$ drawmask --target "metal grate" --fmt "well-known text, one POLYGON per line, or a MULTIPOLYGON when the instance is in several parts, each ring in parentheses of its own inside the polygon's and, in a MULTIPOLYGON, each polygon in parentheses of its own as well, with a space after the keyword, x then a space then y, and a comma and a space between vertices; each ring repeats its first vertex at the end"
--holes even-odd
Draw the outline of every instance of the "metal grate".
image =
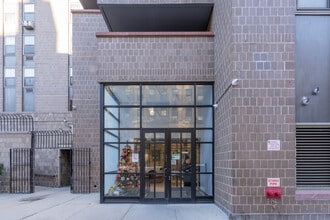
POLYGON ((0 115, 0 132, 4 133, 21 132, 30 132, 34 130, 34 125, 33 118, 31 115, 19 114, 3 113, 1 114, 0 115))
POLYGON ((50 130, 48 131, 34 131, 33 134, 33 147, 37 149, 47 149, 66 148, 72 148, 73 138, 72 132, 68 130, 50 130))
POLYGON ((90 156, 90 148, 75 148, 77 149, 73 149, 73 155, 72 153, 73 159, 73 163, 72 167, 73 171, 72 188, 72 192, 75 193, 90 193, 90 163, 91 165, 90 156))
POLYGON ((317 186, 330 187, 330 125, 297 125, 296 130, 296 182, 297 186, 317 186))
POLYGON ((10 149, 10 193, 33 193, 34 191, 33 178, 33 152, 31 148, 13 148, 15 149, 10 149))

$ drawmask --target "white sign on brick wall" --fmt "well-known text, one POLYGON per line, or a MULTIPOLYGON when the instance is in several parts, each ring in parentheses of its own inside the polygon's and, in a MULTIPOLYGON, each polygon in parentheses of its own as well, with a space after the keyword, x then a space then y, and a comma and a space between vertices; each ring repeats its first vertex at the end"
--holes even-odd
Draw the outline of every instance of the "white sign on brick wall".
POLYGON ((280 144, 280 140, 268 140, 267 143, 267 150, 270 151, 279 151, 281 148, 280 144))
POLYGON ((267 178, 267 186, 270 187, 280 187, 280 178, 267 178))

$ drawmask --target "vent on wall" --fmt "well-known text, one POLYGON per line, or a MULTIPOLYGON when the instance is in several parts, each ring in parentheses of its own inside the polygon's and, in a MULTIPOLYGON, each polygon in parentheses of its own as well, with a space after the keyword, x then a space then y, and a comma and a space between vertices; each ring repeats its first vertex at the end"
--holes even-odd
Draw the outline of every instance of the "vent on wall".
POLYGON ((296 130, 296 183, 298 187, 330 187, 330 124, 325 125, 297 125, 296 130))

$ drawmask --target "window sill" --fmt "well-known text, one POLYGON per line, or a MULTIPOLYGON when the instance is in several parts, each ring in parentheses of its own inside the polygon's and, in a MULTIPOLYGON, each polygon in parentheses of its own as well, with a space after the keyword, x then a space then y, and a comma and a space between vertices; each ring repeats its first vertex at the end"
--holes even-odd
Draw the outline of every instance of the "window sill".
POLYGON ((295 195, 296 200, 330 200, 330 189, 320 189, 316 190, 302 189, 297 189, 295 195))

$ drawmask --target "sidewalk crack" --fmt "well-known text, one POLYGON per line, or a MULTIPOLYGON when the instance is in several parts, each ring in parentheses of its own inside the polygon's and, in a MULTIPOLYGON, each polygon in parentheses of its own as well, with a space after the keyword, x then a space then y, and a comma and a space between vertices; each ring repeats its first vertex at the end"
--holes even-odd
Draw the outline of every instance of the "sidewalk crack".
POLYGON ((124 220, 126 216, 133 206, 134 205, 130 205, 129 207, 121 219, 122 220, 124 220))

